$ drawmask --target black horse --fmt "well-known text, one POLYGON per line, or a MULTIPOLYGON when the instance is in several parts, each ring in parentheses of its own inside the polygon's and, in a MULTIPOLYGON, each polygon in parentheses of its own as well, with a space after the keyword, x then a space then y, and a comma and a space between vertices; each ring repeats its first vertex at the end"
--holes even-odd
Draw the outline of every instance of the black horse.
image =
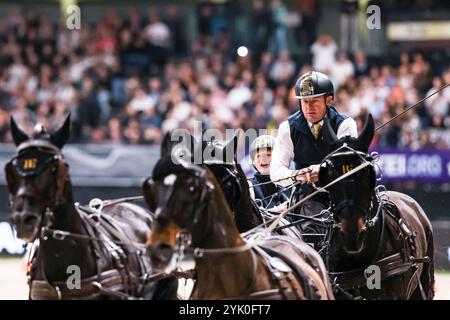
POLYGON ((331 201, 330 211, 333 218, 327 230, 325 241, 322 245, 323 256, 330 274, 336 285, 337 298, 351 298, 360 297, 368 299, 432 299, 434 295, 433 236, 431 224, 423 210, 415 200, 405 194, 376 188, 376 176, 373 158, 367 154, 374 132, 374 123, 370 114, 364 128, 358 139, 347 137, 339 140, 327 120, 324 126, 324 137, 331 142, 331 152, 322 162, 318 179, 325 185, 338 178, 359 166, 360 170, 328 188, 331 201))
MULTIPOLYGON (((223 145, 219 142, 214 140, 200 143, 189 132, 185 131, 182 135, 182 140, 176 139, 172 140, 170 131, 166 134, 163 139, 161 147, 161 157, 171 154, 175 145, 181 144, 191 150, 197 150, 201 155, 201 165, 205 166, 212 172, 219 183, 234 217, 239 232, 244 233, 258 226, 264 222, 264 218, 268 218, 272 217, 269 213, 261 212, 259 208, 250 196, 248 180, 242 168, 237 159, 237 149, 239 137, 239 132, 235 134, 233 138, 223 145)), ((285 228, 289 223, 286 219, 281 219, 280 224, 280 233, 291 237, 301 239, 301 236, 295 227, 285 228)))
POLYGON ((154 228, 148 238, 148 243, 151 247, 153 267, 169 272, 173 270, 180 258, 187 251, 193 254, 196 264, 196 283, 190 299, 333 299, 326 270, 320 257, 314 250, 304 243, 284 236, 267 236, 252 243, 244 241, 240 236, 222 190, 214 175, 207 167, 193 164, 183 159, 174 161, 169 154, 159 160, 154 169, 152 178, 147 179, 143 185, 144 196, 149 206, 156 214, 154 228))
POLYGON ((17 236, 28 243, 38 239, 39 244, 32 258, 29 274, 30 299, 128 299, 132 298, 175 299, 178 283, 173 277, 156 283, 147 281, 152 269, 144 244, 153 219, 147 210, 131 203, 122 203, 107 205, 101 210, 75 205, 67 165, 61 151, 69 136, 70 130, 70 117, 68 116, 60 129, 50 135, 41 127, 37 126, 31 138, 23 132, 11 117, 11 130, 14 141, 17 146, 17 154, 5 167, 6 178, 10 194, 11 219, 17 231, 17 236))
POLYGON ((190 151, 191 154, 199 153, 199 164, 207 167, 214 175, 218 181, 225 195, 228 204, 234 215, 236 224, 240 232, 245 232, 257 226, 263 222, 261 214, 251 201, 248 183, 245 174, 237 160, 236 153, 238 142, 238 135, 236 135, 224 145, 222 145, 216 141, 205 142, 205 141, 200 142, 188 132, 184 131, 181 135, 182 139, 172 139, 172 132, 166 133, 163 139, 161 147, 161 157, 166 156, 171 154, 175 146, 182 146, 190 151))

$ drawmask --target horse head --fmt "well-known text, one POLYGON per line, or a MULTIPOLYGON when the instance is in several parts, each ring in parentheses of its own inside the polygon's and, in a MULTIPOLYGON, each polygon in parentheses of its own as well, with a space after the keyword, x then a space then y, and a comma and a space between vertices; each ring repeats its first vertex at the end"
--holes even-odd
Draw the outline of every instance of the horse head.
POLYGON ((262 222, 251 203, 248 184, 246 176, 237 160, 237 149, 239 137, 239 131, 230 140, 225 143, 221 143, 213 138, 200 142, 186 130, 180 130, 174 133, 170 132, 166 133, 163 139, 161 147, 161 157, 172 154, 175 147, 182 145, 184 149, 189 150, 190 158, 191 162, 208 168, 213 173, 225 195, 228 205, 233 213, 238 227, 241 232, 247 231, 262 222))
POLYGON ((62 126, 53 133, 49 133, 40 125, 36 125, 33 134, 29 137, 16 123, 12 116, 10 124, 12 136, 17 148, 17 153, 5 167, 5 174, 10 195, 10 204, 12 211, 11 219, 17 231, 18 238, 31 243, 36 237, 44 222, 51 223, 46 216, 47 212, 52 212, 55 207, 66 201, 64 192, 68 179, 68 165, 63 158, 61 150, 69 138, 70 128, 70 114, 62 126))
MULTIPOLYGON (((331 207, 335 221, 339 227, 338 235, 342 238, 345 251, 351 254, 355 254, 359 253, 363 250, 367 227, 367 223, 370 218, 372 199, 376 182, 375 168, 372 163, 357 172, 329 187, 331 207)), ((331 126, 327 118, 325 121, 323 132, 324 138, 330 147, 330 154, 322 161, 319 174, 319 179, 322 184, 325 185, 340 177, 353 169, 366 162, 372 162, 373 159, 367 153, 374 134, 374 122, 370 113, 362 131, 358 138, 353 138, 348 136, 338 139, 331 126)))
MULTIPOLYGON (((222 242, 226 239, 230 239, 228 245, 238 238, 238 232, 236 228, 226 231, 226 225, 233 225, 232 216, 220 187, 214 176, 208 168, 187 162, 180 158, 175 160, 170 156, 166 155, 159 160, 154 168, 152 178, 147 179, 143 185, 143 191, 144 197, 149 207, 155 214, 154 226, 147 243, 150 247, 152 263, 157 270, 162 270, 169 272, 173 269, 176 250, 180 235, 187 234, 195 246, 207 248, 218 244, 215 240, 222 242), (217 229, 221 230, 219 241, 217 237, 217 229)), ((189 152, 183 149, 184 155, 189 152)))

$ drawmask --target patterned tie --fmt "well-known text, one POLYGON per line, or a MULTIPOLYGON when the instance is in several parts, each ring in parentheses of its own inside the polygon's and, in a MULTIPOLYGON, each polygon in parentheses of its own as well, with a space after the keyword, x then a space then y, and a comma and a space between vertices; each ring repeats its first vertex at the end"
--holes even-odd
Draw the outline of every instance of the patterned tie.
POLYGON ((313 134, 316 140, 318 139, 319 133, 321 128, 321 124, 320 123, 316 123, 314 124, 313 125, 313 134))

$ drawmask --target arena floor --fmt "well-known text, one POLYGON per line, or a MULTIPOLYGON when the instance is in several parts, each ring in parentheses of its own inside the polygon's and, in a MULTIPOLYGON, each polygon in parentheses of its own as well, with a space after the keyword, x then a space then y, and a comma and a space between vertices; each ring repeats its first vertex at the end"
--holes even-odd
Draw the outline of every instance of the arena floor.
MULTIPOLYGON (((0 258, 0 300, 20 300, 27 299, 28 292, 27 281, 25 274, 23 260, 20 258, 0 258)), ((450 300, 450 273, 438 273, 436 276, 436 289, 435 300, 450 300)), ((192 288, 192 281, 180 280, 179 294, 182 299, 188 297, 192 288)), ((187 263, 185 267, 187 269, 193 267, 193 263, 187 263)))

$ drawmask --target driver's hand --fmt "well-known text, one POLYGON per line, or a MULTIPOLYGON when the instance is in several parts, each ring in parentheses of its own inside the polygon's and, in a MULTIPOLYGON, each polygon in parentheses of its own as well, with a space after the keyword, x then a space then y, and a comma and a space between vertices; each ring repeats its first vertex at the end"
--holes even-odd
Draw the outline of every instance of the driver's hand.
POLYGON ((276 212, 277 213, 281 213, 287 209, 288 207, 288 201, 285 202, 277 206, 270 209, 270 211, 276 212))
POLYGON ((310 183, 310 182, 314 183, 318 181, 318 177, 320 168, 320 165, 312 165, 310 166, 302 169, 297 172, 296 180, 302 183, 310 183))

